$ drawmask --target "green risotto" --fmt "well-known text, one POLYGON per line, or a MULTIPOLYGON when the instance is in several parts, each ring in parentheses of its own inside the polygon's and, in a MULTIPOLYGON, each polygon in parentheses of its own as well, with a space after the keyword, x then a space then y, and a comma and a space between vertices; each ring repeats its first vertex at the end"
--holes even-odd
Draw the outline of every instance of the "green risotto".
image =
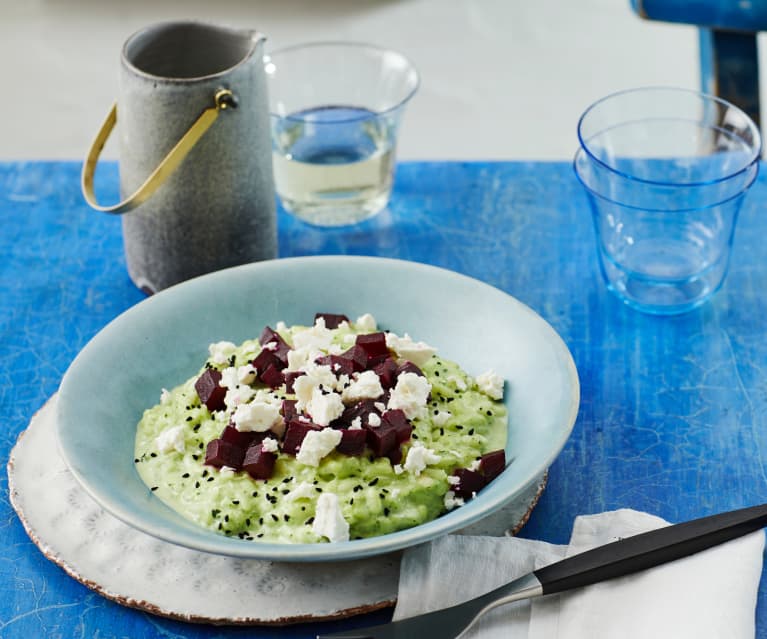
POLYGON ((351 321, 343 315, 318 314, 312 326, 266 328, 260 338, 237 345, 225 341, 210 345, 208 358, 196 376, 170 391, 162 390, 160 402, 146 411, 138 425, 135 443, 135 465, 142 479, 158 498, 189 520, 214 531, 248 540, 288 543, 334 542, 377 536, 425 523, 464 503, 503 470, 508 418, 502 401, 503 381, 491 371, 473 378, 452 361, 441 359, 429 345, 379 329, 370 314, 351 321))

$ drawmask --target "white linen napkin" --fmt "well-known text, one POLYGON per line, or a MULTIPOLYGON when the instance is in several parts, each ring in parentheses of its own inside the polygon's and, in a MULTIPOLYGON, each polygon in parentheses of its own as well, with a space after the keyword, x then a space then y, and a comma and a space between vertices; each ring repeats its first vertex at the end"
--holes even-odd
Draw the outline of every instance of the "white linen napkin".
MULTIPOLYGON (((561 594, 510 604, 490 612, 466 635, 467 639, 709 639, 752 639, 755 634, 755 611, 764 550, 764 533, 760 531, 694 555, 641 573, 561 594)), ((576 518, 569 546, 561 546, 510 537, 481 537, 450 535, 405 551, 401 565, 398 600, 394 615, 395 620, 456 604, 489 591, 528 572, 590 548, 666 525, 665 521, 649 514, 625 509, 576 518)))

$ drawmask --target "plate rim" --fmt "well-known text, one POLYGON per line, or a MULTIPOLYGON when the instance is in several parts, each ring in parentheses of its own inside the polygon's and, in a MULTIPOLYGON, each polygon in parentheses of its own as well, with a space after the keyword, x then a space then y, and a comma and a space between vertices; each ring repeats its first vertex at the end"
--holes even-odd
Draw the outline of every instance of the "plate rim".
POLYGON ((139 302, 112 319, 89 340, 73 360, 64 375, 59 388, 56 435, 60 452, 67 466, 79 484, 102 508, 128 525, 165 541, 203 552, 235 557, 297 563, 352 560, 401 550, 468 526, 501 507, 532 484, 540 474, 550 467, 570 437, 577 418, 580 402, 580 382, 573 357, 563 339, 549 323, 531 308, 510 294, 483 281, 446 268, 413 261, 378 257, 346 255, 323 255, 281 258, 237 266, 202 275, 175 285, 139 302), (69 383, 80 362, 121 323, 130 321, 133 315, 173 297, 200 284, 230 277, 233 272, 268 270, 279 266, 318 262, 350 264, 356 262, 373 263, 392 268, 404 268, 436 273, 443 277, 456 278, 505 297, 520 310, 542 326, 559 354, 571 388, 564 425, 557 440, 553 441, 548 456, 540 461, 516 486, 511 495, 499 496, 476 507, 470 502, 433 520, 414 527, 375 537, 336 543, 299 544, 255 543, 221 535, 201 527, 195 533, 160 526, 148 519, 135 516, 133 511, 125 508, 97 485, 79 472, 74 452, 62 438, 70 394, 69 383))

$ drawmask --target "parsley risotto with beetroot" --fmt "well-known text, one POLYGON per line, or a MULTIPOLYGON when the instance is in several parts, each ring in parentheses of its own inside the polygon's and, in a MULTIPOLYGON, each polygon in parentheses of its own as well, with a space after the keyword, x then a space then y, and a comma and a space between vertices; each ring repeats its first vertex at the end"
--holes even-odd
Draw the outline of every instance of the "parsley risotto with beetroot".
POLYGON ((318 313, 312 326, 266 326, 259 338, 238 345, 224 341, 209 345, 209 357, 197 375, 170 391, 162 390, 160 403, 145 412, 137 428, 134 463, 142 479, 157 497, 190 521, 223 534, 248 540, 284 543, 336 542, 385 534, 425 523, 469 500, 504 469, 507 417, 503 402, 504 380, 490 370, 474 378, 425 343, 379 329, 369 313, 352 322, 344 315, 318 313))

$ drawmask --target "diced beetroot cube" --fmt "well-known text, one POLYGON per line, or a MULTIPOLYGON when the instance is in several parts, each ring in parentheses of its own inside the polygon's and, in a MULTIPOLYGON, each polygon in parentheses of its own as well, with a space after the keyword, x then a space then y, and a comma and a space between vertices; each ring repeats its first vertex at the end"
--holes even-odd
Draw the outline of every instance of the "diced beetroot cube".
POLYGON ((379 377, 381 384, 384 389, 391 389, 396 383, 396 379, 398 372, 398 366, 395 360, 388 356, 384 361, 376 365, 373 370, 379 377))
POLYGON ((367 443, 376 457, 386 456, 391 451, 398 446, 396 428, 385 422, 382 421, 381 425, 377 427, 364 426, 367 433, 367 443))
POLYGON ((195 389, 200 399, 211 412, 225 408, 224 399, 226 395, 226 389, 218 384, 222 377, 220 372, 214 369, 206 369, 199 378, 195 381, 195 389))
POLYGON ((283 372, 283 378, 286 385, 286 391, 289 393, 294 393, 294 383, 297 378, 307 374, 302 371, 290 371, 288 372, 283 372))
POLYGON ((282 365, 280 368, 287 366, 287 353, 291 348, 276 331, 267 326, 262 332, 259 338, 259 342, 264 350, 267 350, 275 355, 282 365))
POLYGON ((295 400, 284 399, 282 403, 282 411, 283 420, 288 423, 294 420, 298 417, 299 413, 296 407, 297 401, 295 400))
POLYGON ((273 367, 279 370, 283 368, 282 364, 275 354, 269 350, 263 349, 259 353, 251 362, 254 368, 256 369, 259 379, 269 367, 273 367))
POLYGON ((228 442, 245 450, 255 441, 260 441, 265 434, 251 431, 239 431, 231 424, 226 426, 220 436, 221 440, 228 442))
POLYGON ((214 439, 209 442, 206 449, 205 464, 217 467, 227 466, 239 470, 241 467, 245 453, 244 449, 229 442, 221 439, 214 439))
POLYGON ((270 364, 259 377, 261 381, 268 385, 271 388, 279 388, 284 382, 283 373, 275 366, 270 364))
POLYGON ((390 354, 386 342, 385 333, 381 332, 366 334, 357 336, 355 344, 363 348, 367 355, 366 368, 372 368, 377 364, 385 360, 390 354))
POLYGON ((393 465, 400 464, 403 458, 403 453, 401 448, 398 444, 397 446, 387 453, 386 457, 387 456, 393 465))
POLYGON ((453 471, 452 475, 459 478, 458 484, 451 485, 451 489, 456 495, 465 499, 470 499, 484 487, 486 483, 484 476, 477 472, 464 468, 453 471))
POLYGON ((402 410, 398 409, 393 409, 385 412, 382 416, 382 420, 386 423, 392 426, 395 430, 398 443, 402 443, 410 439, 413 427, 402 410))
POLYGON ((356 345, 339 355, 340 358, 349 359, 352 363, 354 372, 360 372, 365 370, 367 365, 368 357, 367 352, 360 346, 356 345))
POLYGON ((307 433, 313 430, 322 430, 322 427, 311 422, 305 422, 295 419, 288 423, 283 442, 282 447, 283 452, 293 455, 297 453, 307 433))
POLYGON ((246 451, 242 465, 242 469, 246 471, 253 479, 268 479, 273 475, 274 467, 277 455, 273 452, 263 450, 262 443, 258 443, 249 447, 246 451))
POLYGON ((367 434, 364 429, 356 429, 352 430, 346 429, 341 429, 342 438, 336 449, 341 453, 352 456, 360 456, 364 451, 366 442, 367 434))
POLYGON ((506 464, 505 451, 502 449, 487 453, 480 458, 479 471, 485 478, 487 484, 503 472, 506 464))
POLYGON ((327 356, 318 357, 315 361, 317 364, 329 366, 332 372, 338 377, 343 374, 350 376, 355 370, 353 361, 340 355, 325 355, 327 356))
POLYGON ((338 327, 343 321, 349 323, 349 319, 346 315, 340 314, 318 313, 315 316, 315 324, 317 319, 321 317, 324 319, 326 328, 331 329, 339 328, 338 327))
POLYGON ((421 369, 416 365, 412 362, 408 361, 404 361, 399 367, 397 371, 397 377, 401 374, 406 372, 413 373, 419 376, 425 376, 421 369))
POLYGON ((371 412, 381 416, 375 405, 375 400, 369 399, 365 399, 357 402, 346 407, 340 418, 333 423, 334 427, 346 428, 352 425, 357 416, 360 418, 360 426, 365 426, 368 422, 368 418, 371 412))

